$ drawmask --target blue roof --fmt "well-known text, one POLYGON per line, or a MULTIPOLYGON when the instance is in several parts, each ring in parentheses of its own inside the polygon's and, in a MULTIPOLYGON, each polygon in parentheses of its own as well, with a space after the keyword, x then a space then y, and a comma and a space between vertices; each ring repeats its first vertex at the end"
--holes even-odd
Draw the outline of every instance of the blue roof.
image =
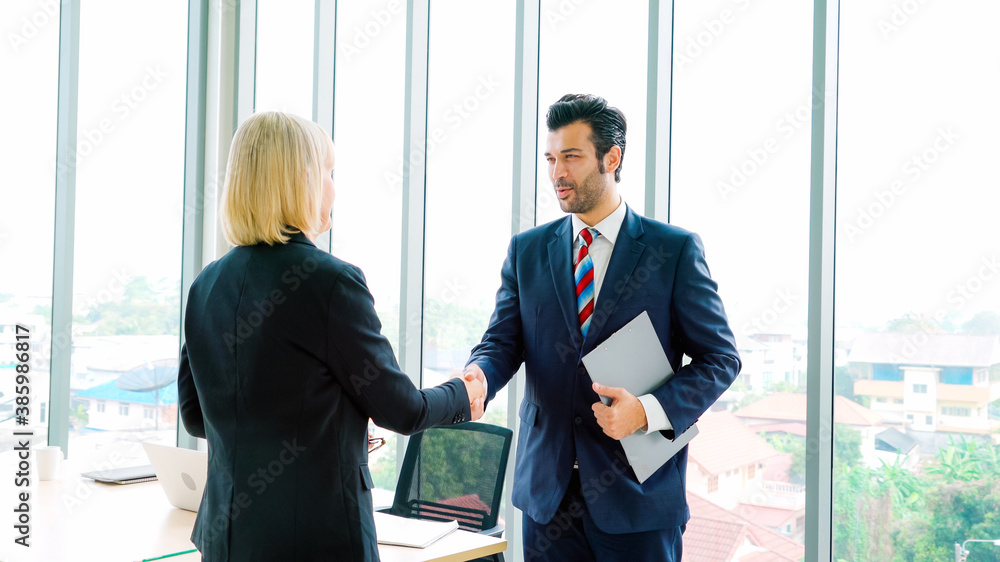
MULTIPOLYGON (((156 404, 156 393, 151 391, 139 392, 124 390, 117 387, 114 380, 109 382, 77 392, 74 397, 89 398, 154 405, 156 404)), ((177 384, 174 382, 160 389, 160 404, 172 404, 178 402, 177 384)))

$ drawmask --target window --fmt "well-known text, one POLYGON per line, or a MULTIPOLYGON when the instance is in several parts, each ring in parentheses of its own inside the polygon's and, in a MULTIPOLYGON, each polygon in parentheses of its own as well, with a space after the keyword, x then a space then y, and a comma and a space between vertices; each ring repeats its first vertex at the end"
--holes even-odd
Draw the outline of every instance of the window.
POLYGON ((180 281, 182 234, 187 52, 187 5, 175 3, 136 4, 122 0, 81 3, 80 34, 75 239, 73 346, 70 386, 72 399, 118 401, 118 416, 89 416, 70 406, 69 455, 86 468, 118 458, 117 465, 140 464, 146 460, 141 441, 176 444, 176 419, 168 420, 157 428, 145 428, 129 417, 128 400, 176 404, 175 378, 179 345, 180 281), (168 367, 156 371, 154 364, 168 367))
POLYGON ((311 120, 312 110, 315 1, 311 0, 257 0, 257 40, 254 103, 256 111, 274 110, 293 113, 311 120))
POLYGON ((537 225, 566 216, 558 205, 542 154, 548 133, 545 123, 545 114, 548 107, 567 93, 587 93, 599 95, 625 114, 627 121, 627 143, 622 165, 621 181, 618 185, 620 195, 631 208, 641 215, 644 210, 645 124, 648 9, 647 2, 620 2, 612 0, 592 0, 585 2, 567 2, 563 0, 540 0, 541 19, 539 34, 539 159, 536 204, 537 225), (567 45, 580 45, 582 41, 607 33, 609 29, 629 29, 629 33, 615 33, 614 48, 588 49, 586 56, 567 56, 567 45), (608 80, 602 69, 612 68, 616 79, 608 80))
POLYGON ((144 407, 143 409, 143 413, 144 419, 149 419, 151 420, 155 418, 155 412, 154 408, 148 407, 144 407))
POLYGON ((747 476, 750 480, 754 478, 756 473, 756 464, 752 464, 748 466, 747 472, 747 476))
MULTIPOLYGON (((680 0, 674 3, 670 178, 670 223, 698 234, 703 242, 707 263, 724 304, 744 364, 743 373, 752 373, 756 400, 778 392, 798 392, 794 385, 804 380, 805 342, 808 335, 807 308, 809 214, 810 110, 812 31, 812 2, 777 1, 758 4, 680 0), (767 275, 746 275, 750 271, 768 271, 767 275)), ((736 507, 745 489, 728 486, 718 497, 736 507)), ((637 169, 630 162, 628 149, 623 177, 637 169)), ((705 443, 717 438, 702 430, 705 443)), ((744 382, 742 374, 735 383, 737 391, 744 382)), ((804 489, 793 501, 805 501, 804 489)), ((718 480, 708 488, 718 490, 718 480)))
MULTIPOLYGON (((18 133, 0 135, 0 168, 3 172, 0 188, 2 204, 0 223, 0 263, 4 264, 0 289, 0 360, 0 391, 5 402, 15 395, 15 377, 8 375, 15 349, 16 325, 30 329, 30 377, 33 403, 38 407, 48 394, 51 347, 54 335, 62 342, 68 341, 68 334, 52 334, 53 241, 56 168, 52 153, 56 143, 56 112, 58 92, 59 2, 50 3, 45 10, 37 2, 0 2, 0 21, 7 22, 0 62, 7 87, 3 88, 4 130, 18 133)), ((13 404, 0 418, 4 432, 0 442, 1 450, 12 450, 16 443, 12 435, 15 426, 13 404)), ((42 417, 28 416, 32 425, 20 428, 33 430, 35 443, 45 442, 49 426, 42 417)))
MULTIPOLYGON (((941 407, 941 414, 946 416, 967 417, 971 417, 971 408, 957 407, 941 407)), ((981 408, 979 410, 981 413, 981 408)))
POLYGON ((106 405, 105 401, 102 401, 98 400, 96 404, 96 411, 99 413, 104 413, 106 405))
MULTIPOLYGON (((885 1, 841 3, 836 207, 836 341, 853 340, 853 349, 868 348, 869 361, 901 364, 917 368, 906 375, 926 376, 924 369, 941 369, 941 383, 969 384, 971 373, 948 369, 952 360, 933 349, 953 350, 969 343, 976 332, 991 336, 985 320, 1000 312, 1000 283, 986 279, 1000 233, 995 209, 1000 208, 1000 190, 982 188, 981 178, 994 174, 994 164, 985 156, 1000 151, 1000 112, 994 94, 1000 87, 1000 74, 981 70, 1000 68, 1000 36, 990 30, 1000 14, 1000 4, 981 1, 941 4, 885 1), (962 244, 939 252, 941 231, 962 244), (934 268, 927 269, 928 251, 934 253, 934 268)), ((985 524, 981 518, 961 516, 943 496, 995 486, 1000 471, 995 466, 978 476, 953 479, 934 470, 961 454, 942 433, 921 442, 919 462, 893 473, 883 490, 915 482, 913 501, 904 505, 869 487, 864 475, 890 476, 878 463, 850 462, 850 456, 834 458, 834 560, 951 560, 954 556, 953 540, 934 539, 947 529, 970 529, 985 524), (886 506, 882 523, 862 514, 886 506)), ((925 411, 937 408, 927 402, 932 378, 911 380, 914 404, 905 404, 924 420, 915 428, 928 433, 942 430, 925 411)), ((837 393, 867 395, 880 385, 888 389, 892 383, 859 380, 837 393)), ((993 504, 977 505, 968 509, 992 511, 993 504)), ((996 429, 981 428, 997 440, 996 429)), ((891 387, 904 394, 903 383, 891 387)))
POLYGON ((899 405, 903 404, 903 400, 901 399, 893 399, 893 404, 899 405))
MULTIPOLYGON (((432 34, 429 42, 427 183, 426 194, 423 365, 423 387, 438 385, 449 377, 452 369, 464 367, 473 346, 480 342, 489 322, 511 234, 512 165, 513 135, 510 118, 513 111, 514 57, 513 49, 515 7, 514 3, 480 3, 475 11, 469 11, 463 0, 432 0, 430 7, 430 27, 440 31, 432 34), (475 235, 462 235, 469 228, 475 228, 475 235)), ((503 388, 491 402, 481 422, 505 425, 507 417, 507 388, 503 388)))
POLYGON ((708 493, 713 493, 718 491, 719 487, 719 478, 717 475, 709 476, 707 489, 708 493))
POLYGON ((878 403, 884 403, 886 402, 886 398, 882 397, 878 397, 874 400, 878 403))
MULTIPOLYGON (((406 16, 405 2, 381 21, 367 2, 338 2, 337 9, 334 127, 333 133, 336 149, 335 190, 331 253, 363 269, 385 335, 398 356, 401 344, 399 326, 401 273, 404 75, 406 16)), ((370 456, 369 462, 375 486, 388 489, 395 487, 397 435, 377 428, 374 434, 387 438, 387 443, 370 456)))

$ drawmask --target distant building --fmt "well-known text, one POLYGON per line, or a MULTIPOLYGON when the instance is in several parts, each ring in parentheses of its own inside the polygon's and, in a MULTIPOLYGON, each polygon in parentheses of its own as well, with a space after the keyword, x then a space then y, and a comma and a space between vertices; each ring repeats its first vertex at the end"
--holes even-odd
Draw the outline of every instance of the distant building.
POLYGON ((1000 338, 993 336, 975 336, 951 334, 904 333, 864 333, 854 343, 849 358, 849 365, 853 378, 855 395, 871 397, 871 409, 885 417, 887 422, 918 431, 979 434, 995 433, 1000 427, 1000 421, 990 418, 989 405, 1000 398, 1000 381, 991 380, 990 371, 1000 365, 1000 338))
POLYGON ((687 524, 684 536, 684 562, 778 562, 803 560, 805 554, 805 546, 758 523, 758 513, 728 511, 688 490, 687 496, 691 517, 687 524))
POLYGON ((803 385, 805 381, 805 342, 795 340, 791 334, 778 334, 758 333, 750 336, 737 338, 737 346, 742 365, 739 378, 749 391, 761 392, 775 384, 784 382, 797 386, 803 385))
MULTIPOLYGON (((785 433, 805 437, 807 397, 805 393, 775 393, 736 411, 734 415, 747 424, 756 433, 785 433)), ((876 455, 876 435, 883 430, 883 416, 876 412, 843 396, 834 396, 833 416, 835 424, 843 424, 861 433, 861 454, 868 466, 877 467, 880 463, 876 455)))
POLYGON ((894 465, 897 461, 903 467, 909 469, 915 469, 919 461, 920 447, 917 440, 895 428, 890 427, 882 431, 875 436, 875 457, 889 465, 894 465))
POLYGON ((118 388, 115 381, 111 381, 78 392, 73 396, 77 403, 83 404, 88 416, 87 428, 97 430, 124 430, 149 429, 161 424, 168 426, 176 426, 178 396, 176 383, 172 383, 157 391, 137 392, 118 388))
POLYGON ((687 474, 687 490, 725 509, 740 513, 748 512, 767 513, 770 529, 790 535, 798 534, 804 522, 805 486, 788 483, 786 455, 782 455, 744 423, 729 412, 706 412, 698 421, 700 433, 689 445, 689 460, 687 474), (770 465, 777 462, 785 469, 779 475, 770 465))

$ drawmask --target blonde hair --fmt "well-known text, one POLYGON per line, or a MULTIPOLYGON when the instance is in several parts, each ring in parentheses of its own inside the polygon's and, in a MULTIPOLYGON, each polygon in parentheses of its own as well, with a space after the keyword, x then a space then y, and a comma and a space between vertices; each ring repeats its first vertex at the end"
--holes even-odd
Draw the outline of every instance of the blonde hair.
POLYGON ((251 245, 263 242, 270 245, 288 242, 291 232, 318 233, 322 222, 323 166, 333 159, 333 145, 330 137, 319 125, 296 115, 278 112, 261 112, 252 115, 239 126, 231 144, 220 210, 220 220, 224 236, 230 244, 237 246, 251 245))

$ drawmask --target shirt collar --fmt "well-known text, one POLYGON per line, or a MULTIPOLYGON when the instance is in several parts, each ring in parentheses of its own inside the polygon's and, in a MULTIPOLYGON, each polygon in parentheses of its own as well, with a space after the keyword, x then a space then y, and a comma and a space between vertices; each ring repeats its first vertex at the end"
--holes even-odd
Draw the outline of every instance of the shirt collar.
MULTIPOLYGON (((622 197, 618 207, 609 215, 593 227, 605 238, 614 245, 626 215, 626 211, 627 207, 622 197)), ((577 238, 581 230, 588 227, 576 214, 571 215, 573 228, 574 242, 577 238)))

